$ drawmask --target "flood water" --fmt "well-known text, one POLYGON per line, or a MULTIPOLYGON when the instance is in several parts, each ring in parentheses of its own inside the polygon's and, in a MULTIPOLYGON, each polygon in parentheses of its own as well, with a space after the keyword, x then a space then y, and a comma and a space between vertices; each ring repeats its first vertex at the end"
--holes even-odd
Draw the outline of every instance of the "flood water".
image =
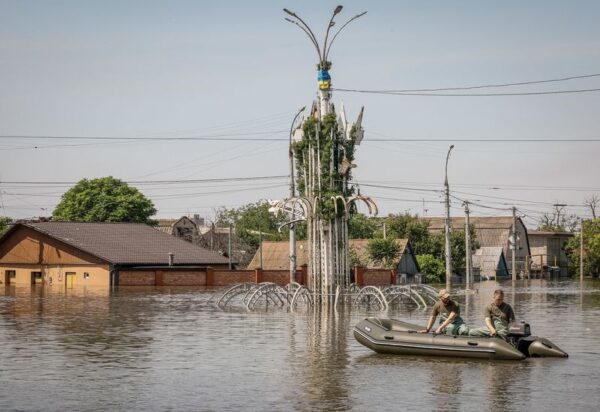
MULTIPOLYGON (((111 292, 106 289, 63 289, 55 286, 27 288, 0 287, 0 411, 53 411, 138 410, 163 411, 262 410, 349 410, 574 411, 597 410, 600 403, 600 282, 559 282, 532 280, 504 284, 505 300, 512 305, 518 318, 530 322, 533 334, 547 337, 571 355, 566 359, 547 358, 518 361, 483 361, 459 359, 406 357, 376 354, 354 340, 351 327, 364 316, 392 317, 424 325, 430 312, 400 305, 384 313, 346 307, 335 313, 290 313, 282 309, 252 312, 216 309, 209 299, 216 292, 199 288, 120 288, 111 292)), ((472 325, 483 325, 482 312, 496 286, 495 282, 478 283, 478 294, 458 297, 465 320, 472 325)))

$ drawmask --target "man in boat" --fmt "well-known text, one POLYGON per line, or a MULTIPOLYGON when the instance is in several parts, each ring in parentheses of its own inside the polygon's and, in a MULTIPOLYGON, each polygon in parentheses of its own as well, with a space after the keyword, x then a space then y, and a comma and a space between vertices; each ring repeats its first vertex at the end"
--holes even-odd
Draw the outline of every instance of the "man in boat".
POLYGON ((460 316, 460 308, 457 302, 451 299, 450 298, 450 294, 446 289, 442 289, 438 294, 438 300, 433 307, 426 329, 419 331, 422 333, 428 333, 433 326, 438 315, 440 315, 440 324, 434 333, 443 333, 449 335, 468 335, 469 329, 460 316))
POLYGON ((509 304, 504 302, 504 294, 502 290, 499 289, 494 291, 493 300, 485 309, 485 322, 490 335, 493 336, 499 336, 506 340, 508 332, 509 325, 516 320, 513 309, 509 304))

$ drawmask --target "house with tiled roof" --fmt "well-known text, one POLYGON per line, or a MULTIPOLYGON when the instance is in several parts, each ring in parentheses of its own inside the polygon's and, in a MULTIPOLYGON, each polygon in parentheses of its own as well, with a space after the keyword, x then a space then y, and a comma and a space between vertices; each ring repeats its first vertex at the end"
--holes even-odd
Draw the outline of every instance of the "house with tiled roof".
MULTIPOLYGON (((289 269, 290 265, 289 255, 290 253, 288 241, 262 241, 262 250, 258 250, 249 264, 247 269, 261 268, 265 270, 282 270, 289 269)), ((413 252, 412 247, 407 239, 396 239, 395 242, 399 245, 398 262, 395 270, 400 279, 407 281, 411 280, 415 274, 419 272, 419 267, 413 252)), ((349 239, 349 248, 351 259, 355 263, 368 269, 384 269, 382 262, 373 262, 368 255, 368 239, 349 239)), ((296 264, 298 268, 308 264, 308 256, 307 241, 296 241, 296 264)))
POLYGON ((7 284, 31 284, 40 283, 72 286, 77 285, 113 285, 124 284, 133 279, 135 284, 140 284, 139 278, 146 277, 149 285, 168 283, 170 277, 192 276, 193 272, 199 274, 207 268, 226 268, 235 263, 218 254, 157 230, 145 224, 131 223, 32 222, 14 224, 0 239, 0 282, 7 284))
MULTIPOLYGON (((470 216, 470 223, 474 228, 476 236, 476 240, 480 247, 501 248, 506 261, 511 262, 513 250, 512 245, 510 240, 512 232, 513 220, 513 216, 470 216)), ((527 228, 521 219, 517 217, 517 242, 515 255, 517 264, 517 270, 525 272, 526 265, 531 252, 527 228)), ((445 225, 445 217, 424 217, 420 219, 429 224, 429 231, 433 233, 444 233, 445 225)), ((451 217, 451 226, 452 230, 464 231, 465 225, 465 217, 451 217)), ((493 252, 487 251, 486 256, 493 252)), ((499 260, 495 263, 501 264, 499 260)))

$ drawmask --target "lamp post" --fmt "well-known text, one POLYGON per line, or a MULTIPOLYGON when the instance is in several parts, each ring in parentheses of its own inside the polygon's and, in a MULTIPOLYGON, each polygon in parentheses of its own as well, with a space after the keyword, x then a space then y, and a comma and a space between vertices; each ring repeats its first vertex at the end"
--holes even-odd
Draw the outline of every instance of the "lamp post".
POLYGON ((317 63, 319 86, 320 118, 329 113, 330 109, 329 101, 331 97, 331 79, 328 72, 331 66, 331 62, 327 60, 332 44, 340 33, 349 23, 366 14, 366 11, 362 13, 358 14, 351 18, 342 25, 329 40, 329 35, 331 30, 336 24, 334 20, 335 16, 342 11, 343 6, 339 5, 333 11, 326 32, 323 43, 321 47, 314 33, 304 20, 294 12, 284 8, 283 11, 291 18, 285 17, 285 20, 297 26, 308 36, 316 51, 319 57, 318 65, 317 63))
POLYGON ((450 290, 451 288, 452 267, 451 256, 450 231, 450 200, 448 178, 448 163, 451 152, 455 145, 451 145, 448 150, 446 159, 445 168, 445 179, 444 183, 445 189, 445 209, 446 214, 445 219, 445 252, 446 274, 446 289, 450 290))
MULTIPOLYGON (((299 115, 305 110, 306 105, 298 110, 291 124, 289 138, 289 151, 290 173, 290 198, 294 198, 295 194, 294 160, 292 145, 292 141, 294 126, 299 115)), ((290 283, 294 281, 294 277, 296 270, 296 250, 295 227, 295 223, 291 223, 290 226, 290 248, 289 252, 290 266, 290 283)), ((292 205, 292 210, 290 214, 290 221, 293 222, 295 219, 294 213, 296 208, 292 205)))

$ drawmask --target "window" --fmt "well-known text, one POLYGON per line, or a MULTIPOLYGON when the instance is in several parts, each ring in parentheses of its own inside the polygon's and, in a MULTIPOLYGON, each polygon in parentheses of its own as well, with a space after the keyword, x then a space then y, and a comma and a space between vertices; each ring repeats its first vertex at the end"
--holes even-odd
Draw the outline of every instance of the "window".
POLYGON ((16 277, 16 271, 14 270, 6 270, 6 276, 10 279, 15 279, 16 277))
POLYGON ((35 283, 42 283, 42 272, 38 271, 33 271, 35 272, 31 272, 32 282, 35 283))

